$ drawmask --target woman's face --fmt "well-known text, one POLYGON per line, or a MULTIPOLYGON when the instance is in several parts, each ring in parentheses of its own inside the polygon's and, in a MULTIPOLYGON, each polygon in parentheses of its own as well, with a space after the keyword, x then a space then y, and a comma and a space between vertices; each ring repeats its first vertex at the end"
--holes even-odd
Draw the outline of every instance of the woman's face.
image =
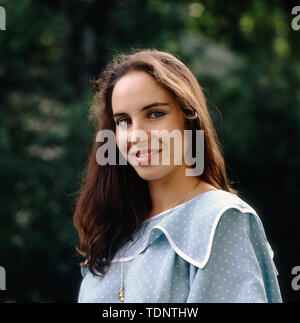
POLYGON ((154 78, 144 71, 132 71, 127 74, 117 81, 113 90, 112 97, 112 104, 113 116, 116 126, 116 139, 117 145, 121 153, 134 168, 140 177, 148 181, 160 179, 170 174, 180 167, 185 167, 184 162, 184 120, 181 109, 176 101, 171 94, 162 87, 154 78), (170 139, 171 132, 179 134, 176 140, 170 139))

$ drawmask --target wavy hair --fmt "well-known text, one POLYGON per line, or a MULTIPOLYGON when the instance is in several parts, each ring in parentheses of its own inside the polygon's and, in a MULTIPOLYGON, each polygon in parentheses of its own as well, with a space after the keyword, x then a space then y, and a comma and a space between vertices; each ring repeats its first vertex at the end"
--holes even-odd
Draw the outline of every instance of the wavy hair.
MULTIPOLYGON (((117 147, 117 165, 99 165, 96 160, 96 152, 104 142, 96 142, 96 136, 99 131, 106 129, 115 131, 115 125, 112 115, 112 92, 117 81, 127 73, 131 71, 144 71, 150 74, 165 89, 175 98, 183 112, 186 128, 193 130, 204 130, 204 172, 198 177, 218 188, 235 193, 237 192, 231 186, 226 174, 224 159, 220 145, 208 111, 203 91, 195 77, 186 65, 172 54, 154 49, 143 49, 117 55, 102 71, 99 78, 93 81, 95 88, 95 93, 91 105, 89 117, 94 122, 95 130, 95 140, 89 155, 85 174, 82 178, 81 186, 76 195, 75 201, 74 224, 79 234, 80 244, 76 249, 86 260, 79 265, 87 266, 93 275, 103 274, 121 245, 131 239, 151 211, 152 205, 147 182, 140 177, 129 163, 122 165, 118 164, 119 151, 117 147)), ((197 141, 193 140, 191 144, 195 145, 197 141)), ((195 146, 192 150, 195 152, 195 146)))

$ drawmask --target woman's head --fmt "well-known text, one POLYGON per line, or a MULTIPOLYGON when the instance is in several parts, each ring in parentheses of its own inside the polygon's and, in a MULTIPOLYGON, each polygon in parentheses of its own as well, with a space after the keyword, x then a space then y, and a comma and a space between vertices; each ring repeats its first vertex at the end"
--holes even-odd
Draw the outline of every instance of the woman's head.
MULTIPOLYGON (((126 159, 130 161, 130 152, 136 152, 140 147, 145 148, 146 140, 139 138, 140 144, 137 144, 137 129, 144 131, 150 139, 150 131, 166 129, 170 132, 178 128, 181 132, 185 129, 192 132, 192 139, 189 144, 194 157, 196 153, 197 143, 195 130, 204 130, 205 144, 204 159, 205 169, 202 177, 213 185, 218 187, 222 176, 217 181, 215 178, 218 172, 224 165, 217 139, 207 108, 203 92, 196 78, 185 64, 174 56, 168 53, 155 50, 141 50, 127 55, 123 54, 119 55, 105 68, 100 77, 96 82, 100 90, 95 97, 91 115, 98 120, 99 130, 108 129, 115 131, 118 147, 126 159), (155 106, 145 112, 140 110, 154 103, 169 103, 165 105, 155 106)), ((153 159, 159 159, 159 166, 154 165, 150 166, 132 165, 138 174, 145 180, 156 179, 167 174, 175 168, 181 158, 183 163, 182 167, 195 167, 185 165, 186 157, 179 152, 178 145, 174 146, 174 141, 171 141, 169 149, 170 161, 168 165, 164 163, 162 168, 162 153, 158 156, 154 156, 148 163, 154 164, 153 159)), ((188 142, 182 141, 182 153, 187 152, 188 142)), ((166 143, 163 138, 159 140, 159 145, 166 143)), ((149 139, 148 148, 153 144, 149 139)), ((139 158, 135 164, 139 163, 139 158)), ((226 181, 222 186, 226 185, 226 181)))
POLYGON ((203 92, 194 75, 184 63, 171 54, 155 50, 140 50, 129 54, 118 55, 102 72, 99 78, 95 83, 97 86, 91 109, 91 117, 96 120, 96 134, 101 130, 113 130, 116 135, 116 143, 122 154, 130 162, 126 165, 120 165, 117 154, 117 165, 99 165, 96 161, 96 154, 98 149, 103 143, 95 141, 89 157, 87 172, 76 205, 74 221, 79 233, 81 245, 81 250, 87 259, 87 263, 91 271, 95 270, 102 271, 105 265, 109 265, 112 258, 122 242, 130 237, 139 227, 151 209, 152 205, 147 182, 167 176, 180 167, 186 167, 183 156, 183 164, 179 166, 175 163, 176 158, 181 156, 174 155, 174 146, 170 145, 171 161, 169 165, 161 165, 161 153, 157 155, 160 165, 134 165, 133 160, 142 161, 142 148, 152 148, 152 138, 157 139, 155 144, 158 151, 165 148, 164 139, 150 136, 150 132, 154 130, 166 130, 170 132, 176 129, 181 133, 185 130, 191 130, 193 134, 191 142, 192 154, 196 152, 196 145, 195 134, 196 130, 204 130, 204 171, 199 177, 217 188, 232 191, 226 175, 224 160, 217 139, 207 108, 203 92), (146 139, 138 136, 138 131, 142 131, 147 135, 146 139), (136 156, 136 151, 140 149, 140 155, 136 156))

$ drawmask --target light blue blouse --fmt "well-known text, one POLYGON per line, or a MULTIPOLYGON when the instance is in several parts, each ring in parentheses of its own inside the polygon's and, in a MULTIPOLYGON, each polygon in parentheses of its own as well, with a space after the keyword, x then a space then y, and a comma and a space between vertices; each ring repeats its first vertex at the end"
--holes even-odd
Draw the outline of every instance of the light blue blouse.
POLYGON ((203 193, 178 206, 171 212, 167 210, 145 221, 133 241, 123 246, 115 256, 112 263, 102 277, 94 277, 87 268, 82 270, 83 277, 77 302, 119 303, 118 294, 121 284, 121 262, 125 249, 132 245, 125 254, 124 261, 124 283, 125 293, 124 302, 137 303, 191 303, 214 302, 282 302, 280 291, 277 279, 277 271, 273 261, 273 252, 266 238, 262 223, 254 209, 236 195, 222 190, 216 190, 203 193))

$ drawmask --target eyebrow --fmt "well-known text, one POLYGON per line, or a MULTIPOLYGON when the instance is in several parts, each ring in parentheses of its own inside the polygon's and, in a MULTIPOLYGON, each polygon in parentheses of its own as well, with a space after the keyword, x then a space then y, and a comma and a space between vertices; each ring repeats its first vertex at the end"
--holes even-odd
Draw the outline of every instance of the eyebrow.
MULTIPOLYGON (((156 102, 145 106, 140 110, 143 111, 144 111, 149 109, 153 107, 160 106, 169 105, 169 103, 156 102)), ((116 113, 112 115, 113 118, 121 115, 125 115, 127 113, 121 112, 117 113, 116 113)))

